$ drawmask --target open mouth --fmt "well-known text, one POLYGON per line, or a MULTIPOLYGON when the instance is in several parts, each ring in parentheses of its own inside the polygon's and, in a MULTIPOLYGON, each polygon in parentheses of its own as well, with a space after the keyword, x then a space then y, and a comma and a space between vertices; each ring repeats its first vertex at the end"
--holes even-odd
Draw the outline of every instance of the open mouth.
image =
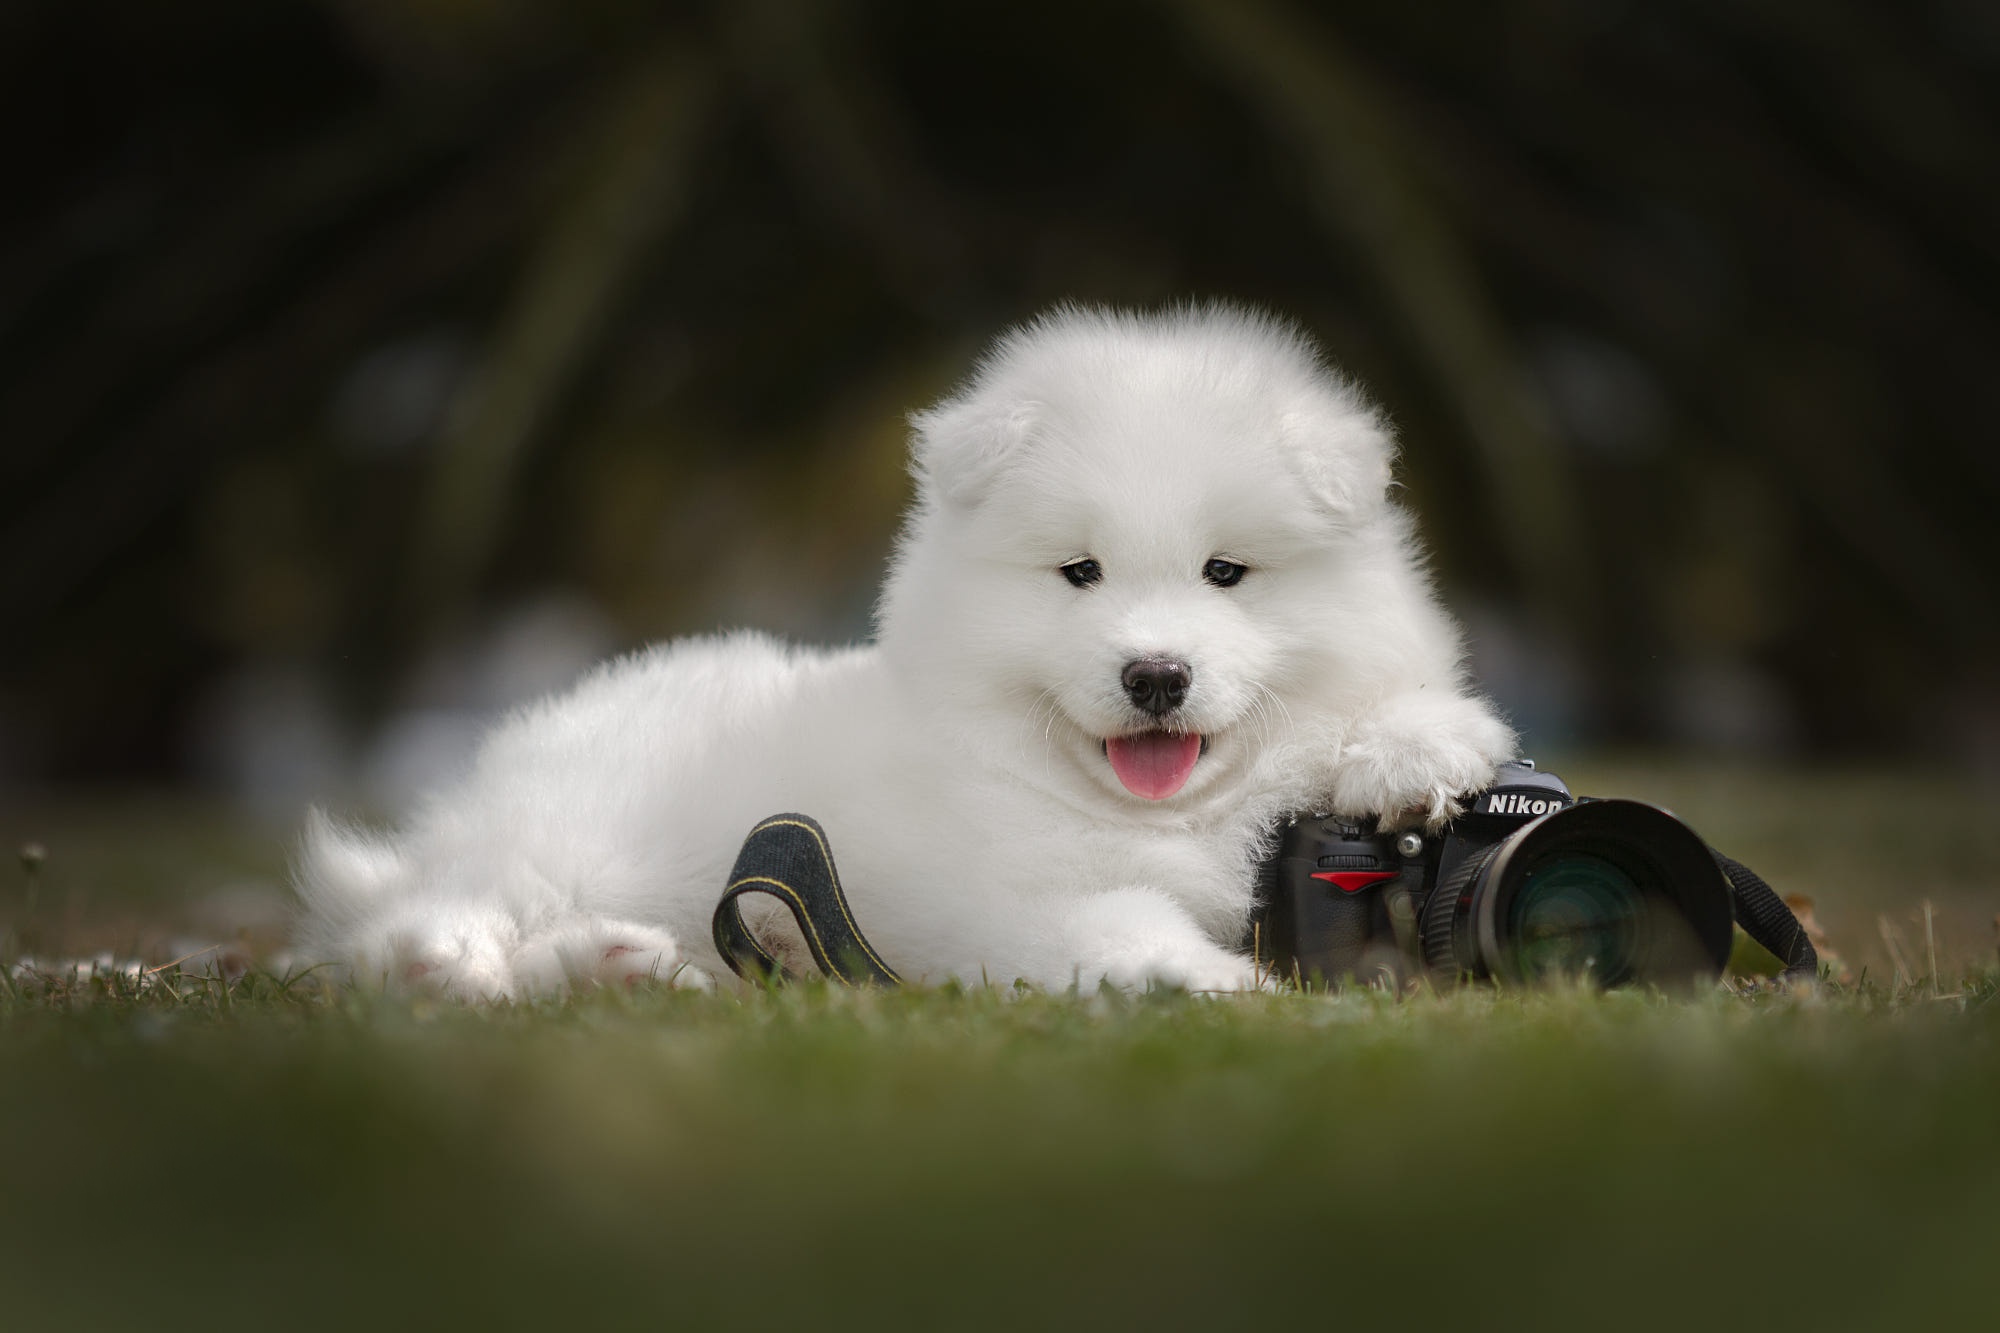
POLYGON ((1206 738, 1199 734, 1150 730, 1127 736, 1107 738, 1103 743, 1103 749, 1115 775, 1129 792, 1144 799, 1157 801, 1171 797, 1185 786, 1197 762, 1208 746, 1206 738))

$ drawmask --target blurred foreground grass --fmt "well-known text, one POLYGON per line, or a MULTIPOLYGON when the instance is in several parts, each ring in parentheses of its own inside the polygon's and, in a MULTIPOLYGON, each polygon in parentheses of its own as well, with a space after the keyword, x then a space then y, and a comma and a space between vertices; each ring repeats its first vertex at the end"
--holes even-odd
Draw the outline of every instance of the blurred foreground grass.
MULTIPOLYGON (((1991 1321, 1993 1257, 2000 1249, 2000 1005, 1989 924, 2000 899, 1994 829, 1976 793, 1924 776, 1721 770, 1601 761, 1557 766, 1579 790, 1659 800, 1788 892, 1805 892, 1860 980, 1796 998, 1747 988, 1679 1004, 1631 993, 1273 996, 1236 1000, 794 991, 738 997, 645 992, 479 1011, 194 976, 142 989, 119 977, 0 991, 0 1326, 761 1326, 1111 1327, 1332 1323, 1669 1328, 1759 1321, 1814 1328, 1979 1327, 1991 1321)), ((256 947, 275 940, 284 837, 175 803, 123 802, 11 808, 0 833, 45 844, 33 913, 17 894, 7 930, 46 949, 163 949, 185 933, 232 929, 256 947)))
POLYGON ((814 987, 745 999, 652 993, 487 1011, 287 994, 258 978, 179 1001, 122 999, 101 981, 65 998, 13 998, 0 1025, 0 1276, 9 1326, 550 1326, 1123 1327, 1383 1320, 1434 1325, 1867 1328, 1984 1326, 2000 1236, 2000 1005, 1988 974, 1943 991, 1834 990, 1814 998, 1721 994, 1682 1004, 1630 993, 1278 996, 1242 1000, 837 993, 814 987))

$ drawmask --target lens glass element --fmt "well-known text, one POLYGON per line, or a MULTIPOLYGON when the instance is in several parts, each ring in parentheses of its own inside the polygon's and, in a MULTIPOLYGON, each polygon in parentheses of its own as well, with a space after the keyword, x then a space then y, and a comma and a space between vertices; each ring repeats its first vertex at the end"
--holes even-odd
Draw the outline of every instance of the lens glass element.
POLYGON ((1506 933, 1514 943, 1519 974, 1528 978, 1589 975, 1602 984, 1616 985, 1632 973, 1646 915, 1645 893, 1624 868, 1601 856, 1571 850, 1549 857, 1530 867, 1508 907, 1506 933))

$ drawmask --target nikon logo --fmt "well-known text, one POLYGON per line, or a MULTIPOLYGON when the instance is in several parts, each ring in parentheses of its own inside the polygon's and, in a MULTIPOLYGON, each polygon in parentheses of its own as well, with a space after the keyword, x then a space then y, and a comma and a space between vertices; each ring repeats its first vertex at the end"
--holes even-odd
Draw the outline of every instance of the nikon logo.
POLYGON ((1486 813, 1506 815, 1537 816, 1564 808, 1567 803, 1559 798, 1533 797, 1517 793, 1502 792, 1489 796, 1486 813))

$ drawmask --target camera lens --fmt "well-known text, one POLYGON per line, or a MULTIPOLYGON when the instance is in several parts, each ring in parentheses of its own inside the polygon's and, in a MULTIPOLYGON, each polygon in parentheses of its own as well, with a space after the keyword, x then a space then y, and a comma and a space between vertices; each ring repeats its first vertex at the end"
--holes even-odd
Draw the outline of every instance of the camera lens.
POLYGON ((1427 961, 1434 969, 1527 982, 1563 976, 1586 978, 1606 987, 1637 982, 1671 989, 1718 976, 1730 949, 1732 918, 1728 888, 1708 848, 1689 828, 1663 810, 1631 800, 1587 801, 1525 824, 1461 864, 1426 902, 1422 931, 1427 961))
POLYGON ((1505 935, 1511 938, 1518 971, 1529 978, 1589 974, 1614 985, 1631 971, 1647 910, 1645 895, 1633 878, 1609 858, 1587 853, 1569 852, 1549 857, 1526 871, 1508 909, 1505 935))

